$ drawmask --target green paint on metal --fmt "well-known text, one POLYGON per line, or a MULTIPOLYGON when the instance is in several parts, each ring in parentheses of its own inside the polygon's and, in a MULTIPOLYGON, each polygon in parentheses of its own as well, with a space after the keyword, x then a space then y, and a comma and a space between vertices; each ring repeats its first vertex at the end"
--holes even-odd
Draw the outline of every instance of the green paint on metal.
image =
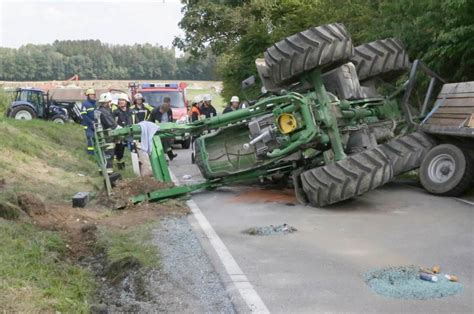
POLYGON ((172 182, 170 174, 164 153, 165 153, 163 148, 160 136, 154 136, 152 143, 153 144, 152 149, 150 161, 154 178, 159 181, 164 182, 172 182))

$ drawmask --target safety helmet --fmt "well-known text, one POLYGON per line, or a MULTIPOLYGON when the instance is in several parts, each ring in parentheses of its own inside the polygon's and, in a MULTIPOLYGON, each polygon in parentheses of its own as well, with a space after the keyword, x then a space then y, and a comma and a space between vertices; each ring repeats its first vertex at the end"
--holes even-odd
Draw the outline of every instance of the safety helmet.
POLYGON ((205 96, 204 94, 203 100, 206 101, 212 101, 212 96, 210 94, 206 94, 205 96))
POLYGON ((92 88, 90 88, 86 90, 85 95, 88 96, 93 94, 95 95, 96 93, 94 89, 92 88))
POLYGON ((134 95, 134 99, 136 100, 139 99, 143 99, 144 98, 142 94, 140 93, 138 93, 134 95))
POLYGON ((105 92, 107 93, 102 93, 99 98, 99 102, 101 103, 105 103, 111 101, 112 101, 112 96, 110 92, 105 92))
POLYGON ((200 103, 202 100, 202 96, 200 95, 196 95, 198 96, 195 96, 192 103, 195 104, 200 103))
POLYGON ((238 96, 232 96, 231 101, 232 102, 239 102, 240 101, 238 96))
POLYGON ((118 100, 127 100, 125 101, 129 102, 129 98, 127 94, 126 93, 122 93, 118 96, 118 100))

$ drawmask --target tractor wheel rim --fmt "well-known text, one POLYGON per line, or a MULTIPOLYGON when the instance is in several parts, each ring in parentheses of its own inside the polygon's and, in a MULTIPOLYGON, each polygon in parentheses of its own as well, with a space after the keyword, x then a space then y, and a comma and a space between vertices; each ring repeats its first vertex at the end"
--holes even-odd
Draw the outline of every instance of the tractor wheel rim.
POLYGON ((22 120, 32 120, 32 114, 26 110, 21 110, 17 112, 15 116, 15 119, 22 120))
POLYGON ((441 154, 433 158, 428 167, 428 175, 431 181, 435 183, 441 184, 445 183, 450 180, 453 176, 455 172, 456 167, 456 163, 454 159, 451 155, 447 154, 441 154))
POLYGON ((53 120, 54 123, 63 124, 64 124, 64 120, 60 118, 57 118, 53 120))

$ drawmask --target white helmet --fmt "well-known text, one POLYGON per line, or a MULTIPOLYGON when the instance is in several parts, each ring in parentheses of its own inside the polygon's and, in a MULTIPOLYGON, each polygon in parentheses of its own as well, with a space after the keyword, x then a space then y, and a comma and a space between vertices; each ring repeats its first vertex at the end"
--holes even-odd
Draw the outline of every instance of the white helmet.
POLYGON ((232 102, 239 102, 240 101, 238 96, 232 96, 231 101, 232 102))
POLYGON ((205 96, 204 94, 203 100, 206 101, 212 101, 212 96, 210 94, 206 94, 205 96))
POLYGON ((126 93, 122 93, 118 96, 118 100, 126 100, 128 102, 130 101, 128 95, 126 93))
POLYGON ((107 93, 102 93, 99 98, 99 102, 102 103, 104 103, 112 101, 112 96, 110 92, 105 92, 107 93))
POLYGON ((134 95, 134 99, 136 100, 139 99, 143 99, 144 98, 142 94, 140 93, 138 93, 134 95))
POLYGON ((198 96, 195 96, 192 103, 194 104, 195 102, 196 104, 201 102, 203 100, 201 95, 196 95, 198 96))

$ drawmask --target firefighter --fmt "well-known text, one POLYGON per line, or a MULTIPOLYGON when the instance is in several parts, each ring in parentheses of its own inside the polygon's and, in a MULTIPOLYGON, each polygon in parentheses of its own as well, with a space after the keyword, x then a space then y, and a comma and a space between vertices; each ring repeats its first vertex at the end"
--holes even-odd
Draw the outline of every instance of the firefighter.
POLYGON ((137 93, 134 97, 134 102, 131 108, 133 115, 133 124, 138 123, 143 121, 147 121, 151 113, 151 112, 154 108, 145 102, 145 100, 142 94, 141 93, 137 93))
MULTIPOLYGON (((125 127, 133 124, 133 116, 132 112, 130 108, 130 102, 127 94, 123 93, 118 96, 118 100, 117 109, 114 110, 113 113, 114 118, 118 126, 125 127)), ((125 148, 128 144, 131 144, 131 141, 121 141, 115 144, 115 157, 117 161, 117 166, 120 170, 125 168, 125 161, 123 160, 125 148)))
MULTIPOLYGON (((96 114, 97 123, 101 123, 100 124, 104 130, 117 128, 117 124, 112 113, 111 107, 112 105, 112 97, 110 93, 104 93, 100 95, 98 103, 97 110, 99 114, 96 114)), ((113 172, 113 166, 114 148, 107 147, 104 151, 104 153, 106 160, 106 167, 109 174, 113 172)))
POLYGON ((96 108, 96 93, 94 89, 90 88, 86 90, 85 95, 87 98, 82 104, 81 108, 82 124, 84 128, 86 136, 87 144, 87 152, 90 156, 94 154, 94 146, 93 142, 94 134, 94 111, 96 108))
POLYGON ((202 106, 201 107, 201 113, 203 116, 204 114, 206 118, 209 118, 217 115, 216 109, 212 106, 211 101, 212 103, 212 98, 210 94, 206 94, 204 97, 203 101, 204 101, 202 106))
POLYGON ((201 111, 202 99, 200 95, 199 95, 193 98, 192 105, 190 112, 191 120, 193 122, 198 120, 202 113, 201 111))
POLYGON ((223 113, 233 112, 234 111, 239 109, 240 105, 240 101, 238 96, 232 96, 230 103, 224 110, 223 113))
MULTIPOLYGON (((173 117, 171 107, 171 101, 170 97, 164 97, 163 102, 160 106, 153 109, 150 116, 149 121, 156 123, 164 123, 173 121, 173 117)), ((167 154, 169 159, 172 160, 178 156, 174 153, 171 146, 172 142, 170 139, 162 139, 163 149, 167 154)))

